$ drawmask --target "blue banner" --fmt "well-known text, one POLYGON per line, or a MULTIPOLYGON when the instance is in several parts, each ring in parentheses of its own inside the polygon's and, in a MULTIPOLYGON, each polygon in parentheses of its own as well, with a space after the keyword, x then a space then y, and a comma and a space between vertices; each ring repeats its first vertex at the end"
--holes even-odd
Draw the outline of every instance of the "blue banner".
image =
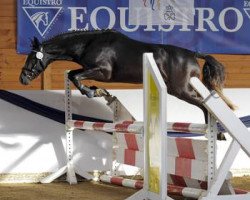
POLYGON ((134 39, 151 43, 170 44, 186 48, 195 51, 206 53, 241 54, 250 54, 250 0, 243 0, 233 1, 225 0, 217 1, 203 0, 199 1, 191 0, 107 0, 24 0, 17 0, 17 13, 18 24, 17 33, 17 53, 29 53, 30 49, 30 40, 35 36, 42 41, 46 40, 58 34, 69 31, 75 30, 114 29, 121 32, 134 39))

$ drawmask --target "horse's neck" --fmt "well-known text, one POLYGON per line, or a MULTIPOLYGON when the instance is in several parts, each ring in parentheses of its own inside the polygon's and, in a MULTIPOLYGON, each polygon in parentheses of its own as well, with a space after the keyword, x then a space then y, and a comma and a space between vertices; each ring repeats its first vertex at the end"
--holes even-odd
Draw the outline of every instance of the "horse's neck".
POLYGON ((89 40, 93 38, 93 37, 88 36, 86 37, 79 37, 79 40, 75 38, 75 37, 73 34, 72 36, 59 38, 49 41, 48 41, 44 44, 45 52, 47 52, 49 54, 54 55, 53 59, 56 60, 68 60, 75 61, 75 62, 79 61, 86 44, 87 44, 89 40))

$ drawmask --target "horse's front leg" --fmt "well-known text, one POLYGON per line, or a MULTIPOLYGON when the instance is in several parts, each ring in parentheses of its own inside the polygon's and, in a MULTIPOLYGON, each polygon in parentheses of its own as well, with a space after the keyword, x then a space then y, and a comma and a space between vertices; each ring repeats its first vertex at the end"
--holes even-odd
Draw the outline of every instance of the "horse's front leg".
POLYGON ((85 95, 90 98, 97 97, 106 96, 110 96, 110 94, 104 89, 99 88, 95 87, 88 87, 81 83, 82 80, 91 79, 96 80, 101 79, 103 78, 103 74, 101 69, 99 68, 94 68, 92 69, 91 69, 84 71, 84 69, 79 69, 70 71, 68 75, 69 78, 77 88, 83 95, 85 95))

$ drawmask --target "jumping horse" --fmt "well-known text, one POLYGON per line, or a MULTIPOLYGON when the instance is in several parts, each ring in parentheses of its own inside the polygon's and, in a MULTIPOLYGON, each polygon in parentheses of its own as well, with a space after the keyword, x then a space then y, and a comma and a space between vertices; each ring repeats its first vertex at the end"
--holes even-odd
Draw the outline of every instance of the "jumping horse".
POLYGON ((191 51, 186 49, 171 45, 153 44, 146 43, 134 40, 116 31, 110 30, 101 30, 99 31, 75 31, 62 34, 41 43, 35 37, 32 43, 32 49, 27 59, 20 75, 20 82, 25 85, 29 84, 32 80, 39 76, 39 74, 45 70, 50 63, 57 60, 65 60, 75 62, 82 66, 82 68, 70 71, 69 78, 82 94, 90 98, 101 96, 107 97, 111 95, 104 89, 93 87, 89 87, 81 83, 82 80, 89 79, 106 82, 142 83, 143 74, 142 63, 142 55, 146 52, 152 52, 157 65, 167 86, 167 92, 172 95, 187 102, 197 106, 204 112, 206 121, 207 121, 207 112, 202 103, 201 98, 191 86, 189 83, 190 77, 202 77, 203 82, 209 90, 215 90, 226 102, 230 108, 234 108, 233 104, 223 95, 222 91, 225 78, 225 74, 223 65, 217 61, 214 57, 204 54, 191 51), (197 58, 205 60, 202 73, 197 61, 197 58))

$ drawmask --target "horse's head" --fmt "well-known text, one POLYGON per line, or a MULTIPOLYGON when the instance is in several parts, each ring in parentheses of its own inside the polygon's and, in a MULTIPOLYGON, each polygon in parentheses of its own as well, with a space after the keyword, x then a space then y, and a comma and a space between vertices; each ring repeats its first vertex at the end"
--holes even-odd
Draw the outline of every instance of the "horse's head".
POLYGON ((27 57, 24 67, 22 69, 20 76, 20 82, 25 85, 27 85, 34 79, 39 76, 40 73, 44 71, 48 64, 49 60, 48 55, 45 53, 41 44, 35 36, 33 41, 31 41, 31 43, 32 49, 30 53, 27 57))

